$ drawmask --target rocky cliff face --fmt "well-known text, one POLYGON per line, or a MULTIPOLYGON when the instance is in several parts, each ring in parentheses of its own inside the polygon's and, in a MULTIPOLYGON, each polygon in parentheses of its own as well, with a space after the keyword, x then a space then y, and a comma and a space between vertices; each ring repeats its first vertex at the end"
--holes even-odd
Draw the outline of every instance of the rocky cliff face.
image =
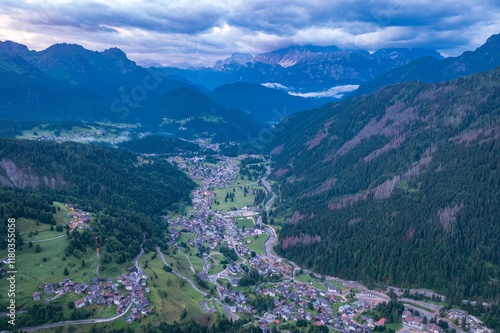
POLYGON ((54 189, 59 185, 63 185, 66 183, 62 180, 58 180, 53 177, 49 177, 45 176, 41 177, 34 175, 30 167, 23 169, 19 168, 13 161, 9 159, 3 158, 0 162, 0 185, 7 186, 16 187, 20 189, 31 188, 35 188, 42 184, 51 188, 54 189))

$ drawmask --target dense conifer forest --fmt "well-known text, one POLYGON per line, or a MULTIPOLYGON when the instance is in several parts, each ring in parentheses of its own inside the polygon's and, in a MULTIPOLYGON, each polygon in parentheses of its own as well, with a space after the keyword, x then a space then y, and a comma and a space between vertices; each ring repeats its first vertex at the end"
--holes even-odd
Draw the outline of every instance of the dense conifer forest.
POLYGON ((500 179, 499 175, 500 137, 499 123, 500 69, 434 85, 413 82, 387 87, 374 94, 326 105, 316 110, 298 113, 288 117, 275 131, 276 138, 270 149, 274 163, 273 178, 279 181, 280 202, 275 209, 286 217, 276 250, 281 254, 316 271, 350 279, 361 280, 371 286, 375 284, 424 287, 447 294, 452 301, 481 297, 498 303, 500 295, 500 179))

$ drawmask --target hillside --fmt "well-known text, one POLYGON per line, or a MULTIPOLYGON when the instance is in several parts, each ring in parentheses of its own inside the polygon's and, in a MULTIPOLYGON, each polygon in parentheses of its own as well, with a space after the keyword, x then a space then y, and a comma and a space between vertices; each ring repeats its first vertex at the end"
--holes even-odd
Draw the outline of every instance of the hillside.
POLYGON ((253 136, 257 136, 260 130, 264 125, 251 119, 241 111, 228 109, 203 94, 187 88, 181 88, 157 98, 149 100, 141 109, 134 112, 130 116, 156 127, 161 124, 161 128, 166 131, 187 138, 193 138, 203 136, 214 136, 216 141, 236 141, 245 140, 253 136))
POLYGON ((138 138, 124 142, 119 145, 120 147, 137 153, 146 154, 169 154, 196 153, 200 151, 200 147, 196 144, 169 137, 154 135, 149 135, 142 138, 138 138))
POLYGON ((188 200, 190 191, 195 185, 186 176, 168 163, 161 160, 141 163, 136 155, 124 150, 68 142, 64 143, 54 143, 0 138, 0 183, 2 187, 33 191, 59 198, 63 201, 73 200, 82 205, 91 206, 95 209, 114 208, 130 210, 147 214, 159 214, 168 209, 173 210, 179 202, 188 200))
POLYGON ((441 60, 429 56, 417 59, 404 66, 393 69, 381 76, 367 83, 362 84, 354 94, 359 95, 370 93, 378 90, 387 85, 403 82, 416 81, 431 83, 447 81, 461 77, 471 75, 476 73, 493 69, 500 65, 500 34, 492 36, 481 46, 474 51, 468 51, 457 57, 451 57, 441 60))
POLYGON ((271 122, 276 122, 281 120, 287 115, 298 111, 315 108, 332 100, 324 99, 306 98, 290 95, 283 91, 265 87, 259 84, 240 82, 221 86, 210 93, 209 97, 228 108, 241 110, 247 112, 249 117, 259 121, 271 122))
POLYGON ((376 282, 390 285, 427 287, 451 296, 453 300, 481 296, 498 301, 500 286, 497 279, 500 269, 500 178, 498 173, 500 150, 500 69, 444 83, 428 84, 413 82, 386 87, 374 94, 325 105, 315 110, 299 112, 286 118, 276 129, 275 140, 269 149, 274 163, 273 177, 279 181, 282 204, 273 210, 286 217, 276 250, 281 254, 316 271, 365 282, 371 285, 376 282))
POLYGON ((194 90, 200 90, 195 85, 183 79, 177 80, 164 73, 155 73, 138 66, 119 49, 113 48, 100 52, 88 50, 76 44, 56 44, 42 51, 30 51, 26 46, 12 42, 0 42, 0 117, 19 120, 82 120, 86 121, 105 120, 121 122, 132 121, 128 116, 128 112, 138 108, 145 100, 157 97, 180 88, 189 87, 194 90))

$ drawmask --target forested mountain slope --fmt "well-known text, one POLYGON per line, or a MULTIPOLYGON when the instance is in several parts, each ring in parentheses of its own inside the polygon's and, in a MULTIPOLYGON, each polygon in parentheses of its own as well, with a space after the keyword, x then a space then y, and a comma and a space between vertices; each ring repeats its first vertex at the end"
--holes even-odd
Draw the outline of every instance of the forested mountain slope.
POLYGON ((110 208, 132 210, 148 214, 157 214, 167 209, 172 209, 176 203, 188 200, 190 191, 195 184, 182 173, 165 161, 159 160, 149 163, 140 163, 136 154, 123 150, 69 142, 57 143, 0 138, 0 188, 14 188, 46 194, 54 198, 61 198, 61 201, 73 199, 78 203, 99 209, 110 208))
POLYGON ((236 83, 224 85, 217 88, 209 94, 210 98, 230 109, 235 109, 247 112, 249 117, 256 120, 266 122, 277 122, 283 119, 286 115, 299 111, 314 108, 326 103, 333 101, 333 99, 323 98, 306 98, 297 96, 293 96, 285 92, 253 83, 238 82, 236 83))
POLYGON ((177 134, 178 136, 190 138, 213 136, 214 141, 243 141, 248 139, 249 137, 256 136, 265 125, 257 121, 250 118, 244 113, 238 110, 234 110, 228 109, 203 94, 187 88, 182 88, 145 102, 143 107, 131 113, 131 117, 135 117, 142 122, 148 124, 153 127, 161 124, 161 128, 166 131, 177 134))
POLYGON ((498 301, 500 290, 498 279, 500 269, 500 69, 444 83, 430 84, 411 82, 386 87, 374 94, 325 105, 315 110, 299 112, 288 117, 275 129, 275 139, 269 149, 274 163, 273 177, 278 181, 283 206, 276 208, 288 216, 279 237, 277 252, 316 271, 371 283, 380 282, 391 285, 427 287, 459 299, 481 295, 498 301))

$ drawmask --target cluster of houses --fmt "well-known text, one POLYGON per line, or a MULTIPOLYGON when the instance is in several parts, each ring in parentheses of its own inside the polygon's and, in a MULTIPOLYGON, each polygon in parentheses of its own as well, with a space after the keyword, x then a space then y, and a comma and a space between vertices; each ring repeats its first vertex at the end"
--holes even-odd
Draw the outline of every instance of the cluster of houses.
POLYGON ((280 259, 276 260, 272 258, 269 258, 266 260, 259 256, 257 256, 249 259, 249 265, 254 268, 258 271, 259 275, 264 276, 271 274, 280 273, 286 276, 293 276, 293 267, 285 261, 280 259))
POLYGON ((213 212, 210 210, 210 206, 215 196, 216 195, 212 192, 205 189, 199 188, 197 188, 191 192, 192 196, 192 204, 194 209, 198 210, 202 214, 208 214, 213 212))
POLYGON ((168 161, 173 164, 177 164, 178 168, 182 170, 186 170, 193 178, 202 182, 204 190, 212 187, 217 188, 224 188, 229 186, 237 178, 238 164, 237 166, 238 159, 234 158, 217 155, 219 162, 216 166, 205 164, 205 157, 201 156, 202 157, 183 158, 179 156, 169 158, 168 161))
POLYGON ((231 312, 238 312, 248 314, 250 313, 255 314, 258 312, 252 308, 254 307, 246 303, 249 301, 250 297, 245 295, 241 292, 233 290, 229 290, 226 286, 222 286, 220 290, 223 299, 229 299, 233 305, 230 305, 229 308, 231 312))
POLYGON ((78 228, 84 228, 88 227, 88 223, 90 222, 90 217, 89 213, 84 212, 80 209, 75 208, 73 204, 68 203, 64 205, 71 211, 66 214, 66 216, 69 220, 69 223, 66 225, 71 229, 72 229, 78 226, 78 228))
POLYGON ((291 282, 285 282, 281 282, 271 287, 263 288, 260 292, 267 296, 275 298, 274 303, 274 309, 267 315, 265 319, 259 322, 259 326, 263 329, 276 320, 280 320, 283 322, 301 320, 312 321, 314 325, 329 325, 334 327, 338 330, 345 328, 349 329, 350 326, 361 331, 368 331, 370 329, 353 321, 353 317, 365 310, 374 308, 368 302, 361 300, 356 301, 352 304, 344 304, 338 308, 338 312, 332 309, 339 301, 339 297, 342 291, 332 286, 328 286, 327 291, 317 288, 311 284, 291 282))
MULTIPOLYGON (((171 239, 171 242, 175 249, 179 244, 176 242, 180 236, 180 230, 185 230, 199 235, 196 240, 189 245, 198 247, 207 242, 209 249, 214 249, 222 243, 227 238, 226 233, 226 229, 227 229, 225 220, 215 216, 210 222, 207 222, 207 218, 210 214, 198 213, 200 214, 193 214, 192 218, 182 217, 178 217, 176 221, 169 221, 169 224, 174 227, 169 229, 169 235, 171 239)), ((208 253, 204 254, 208 256, 208 253)))
MULTIPOLYGON (((485 324, 480 321, 469 315, 464 311, 459 310, 455 309, 445 310, 446 318, 459 324, 459 326, 466 327, 469 332, 478 333, 489 332, 489 331, 485 324), (465 321, 465 325, 463 326, 463 321, 465 321)), ((430 332, 431 333, 443 333, 444 331, 440 326, 435 323, 426 323, 423 317, 416 316, 409 311, 405 310, 402 315, 402 322, 404 326, 414 330, 430 332)))
POLYGON ((293 266, 292 266, 284 260, 280 259, 269 258, 269 264, 266 268, 271 272, 277 272, 281 273, 286 276, 292 276, 293 274, 293 266))
POLYGON ((61 141, 68 140, 76 138, 80 138, 91 137, 99 135, 104 135, 106 134, 106 130, 100 129, 96 131, 92 131, 78 134, 72 134, 68 136, 64 136, 46 135, 36 136, 36 139, 40 141, 61 141))
POLYGON ((402 315, 402 324, 418 330, 423 330, 425 326, 424 321, 423 323, 423 318, 419 316, 414 316, 410 311, 406 310, 405 310, 402 315))
POLYGON ((482 322, 472 316, 467 314, 467 312, 455 309, 448 309, 450 310, 445 310, 445 314, 447 318, 453 321, 457 320, 458 325, 462 325, 465 320, 465 326, 468 327, 469 332, 478 333, 487 332, 489 331, 486 325, 482 322))
POLYGON ((194 141, 203 149, 210 149, 216 152, 220 152, 220 144, 218 143, 210 143, 211 139, 203 138, 199 138, 194 141))
POLYGON ((423 317, 416 316, 409 311, 405 310, 402 315, 402 322, 405 327, 414 330, 420 331, 424 331, 431 333, 443 333, 444 331, 440 326, 435 323, 425 323, 423 317))
MULTIPOLYGON (((143 272, 139 273, 132 271, 121 275, 116 278, 116 283, 114 283, 113 278, 93 278, 91 286, 84 283, 79 284, 67 278, 55 285, 50 283, 40 286, 44 294, 52 294, 54 293, 59 295, 73 293, 80 294, 84 293, 85 295, 82 299, 75 301, 75 307, 78 309, 91 304, 108 306, 117 305, 116 313, 120 314, 126 310, 132 302, 135 306, 132 312, 135 316, 125 319, 129 322, 140 319, 141 315, 148 315, 153 311, 149 306, 149 301, 145 294, 151 292, 147 284, 148 277, 143 272)), ((41 300, 41 292, 35 292, 32 296, 34 301, 36 302, 41 300)))
MULTIPOLYGON (((42 290, 43 294, 49 295, 54 293, 58 295, 68 294, 73 292, 77 294, 80 294, 89 290, 89 285, 84 283, 79 284, 74 282, 68 278, 67 278, 55 285, 51 283, 47 283, 38 287, 42 290)), ((41 300, 41 292, 36 292, 32 294, 32 297, 35 302, 41 300)))

